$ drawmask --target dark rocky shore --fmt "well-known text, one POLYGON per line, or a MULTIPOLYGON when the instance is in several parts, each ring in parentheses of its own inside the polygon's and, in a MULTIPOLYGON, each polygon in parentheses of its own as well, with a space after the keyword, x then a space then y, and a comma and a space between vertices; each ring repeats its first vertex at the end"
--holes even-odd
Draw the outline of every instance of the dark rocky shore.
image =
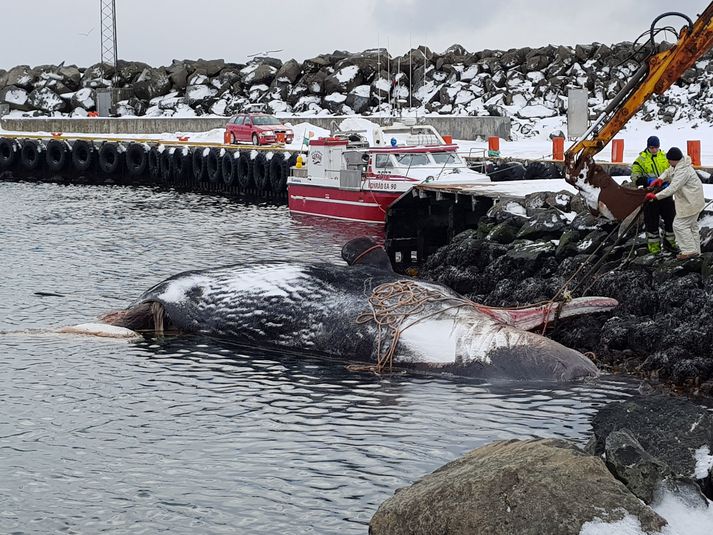
POLYGON ((659 395, 639 397, 605 406, 593 417, 591 439, 585 448, 561 439, 532 439, 499 441, 471 451, 420 479, 407 488, 399 489, 377 509, 369 524, 369 535, 424 535, 438 533, 458 534, 485 533, 495 535, 581 535, 585 533, 687 533, 710 533, 713 491, 713 414, 707 409, 680 398, 659 395))
MULTIPOLYGON (((637 49, 630 42, 608 45, 597 43, 572 47, 548 45, 543 47, 471 52, 456 44, 439 54, 423 46, 401 56, 392 56, 384 49, 359 52, 336 51, 300 61, 258 57, 245 64, 223 60, 174 60, 171 65, 157 67, 134 61, 119 61, 116 69, 99 63, 85 68, 74 65, 8 66, 0 70, 0 104, 6 103, 15 113, 33 116, 61 115, 84 116, 95 109, 96 90, 111 85, 129 90, 126 97, 115 109, 117 115, 153 116, 230 115, 253 103, 264 103, 271 112, 345 115, 390 112, 390 102, 401 101, 401 106, 419 108, 425 113, 511 116, 514 134, 531 135, 537 119, 566 114, 566 90, 571 87, 589 89, 591 116, 597 116, 637 69, 645 50, 637 49)), ((713 77, 713 65, 708 54, 687 71, 670 91, 647 101, 641 116, 646 120, 700 120, 709 122, 713 115, 713 92, 708 90, 713 77)))
POLYGON ((464 231, 431 256, 420 270, 419 276, 445 284, 475 301, 493 306, 518 306, 546 301, 569 292, 572 296, 593 295, 613 297, 619 301, 619 307, 612 312, 557 321, 548 326, 548 335, 565 345, 589 354, 599 367, 605 370, 632 374, 688 392, 713 396, 713 229, 702 228, 703 255, 681 263, 671 254, 647 255, 641 225, 614 245, 618 237, 617 223, 588 214, 579 197, 564 192, 532 194, 521 202, 503 199, 480 220, 477 229, 464 231), (599 261, 601 266, 594 274, 590 271, 599 261))

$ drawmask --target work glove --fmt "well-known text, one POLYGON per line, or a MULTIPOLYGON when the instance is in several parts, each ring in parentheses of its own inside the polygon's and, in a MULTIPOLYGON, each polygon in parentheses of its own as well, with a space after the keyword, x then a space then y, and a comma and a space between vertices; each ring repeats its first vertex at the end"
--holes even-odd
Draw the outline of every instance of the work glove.
POLYGON ((661 188, 663 185, 663 180, 659 179, 654 180, 650 185, 651 188, 661 188))
POLYGON ((646 201, 653 201, 657 200, 656 195, 656 194, 652 192, 648 192, 645 197, 646 201))

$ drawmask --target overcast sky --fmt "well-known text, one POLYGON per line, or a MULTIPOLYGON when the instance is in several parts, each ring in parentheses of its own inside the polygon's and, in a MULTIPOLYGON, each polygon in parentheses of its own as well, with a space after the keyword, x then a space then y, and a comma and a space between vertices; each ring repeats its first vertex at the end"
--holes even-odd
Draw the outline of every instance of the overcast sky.
MULTIPOLYGON (((250 0, 116 0, 119 59, 144 61, 153 65, 168 65, 172 59, 220 58, 233 62, 245 62, 249 54, 281 49, 271 55, 285 59, 293 57, 300 60, 337 49, 355 51, 387 45, 393 55, 406 53, 410 45, 425 44, 435 51, 441 51, 454 43, 460 43, 469 51, 545 45, 599 42, 610 43, 633 39, 647 29, 655 15, 674 9, 684 12, 693 18, 707 6, 709 0, 679 0, 675 2, 660 0, 427 0, 250 0)), ((18 64, 55 64, 61 62, 86 66, 98 62, 100 55, 99 0, 40 0, 10 1, 4 0, 0 17, 0 68, 7 69, 18 64)))

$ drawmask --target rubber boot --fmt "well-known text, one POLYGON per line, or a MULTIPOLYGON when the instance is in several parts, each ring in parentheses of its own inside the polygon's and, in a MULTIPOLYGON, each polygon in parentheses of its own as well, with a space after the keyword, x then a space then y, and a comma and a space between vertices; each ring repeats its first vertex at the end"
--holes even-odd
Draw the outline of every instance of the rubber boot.
POLYGON ((647 244, 648 252, 651 254, 656 255, 660 254, 661 250, 661 246, 659 242, 657 241, 654 242, 650 241, 647 244))
POLYGON ((680 248, 676 245, 675 235, 672 233, 665 233, 663 241, 663 249, 669 253, 676 254, 680 253, 680 248))
POLYGON ((658 234, 648 233, 648 231, 646 235, 647 239, 647 244, 648 252, 655 255, 660 253, 661 251, 660 239, 658 234))

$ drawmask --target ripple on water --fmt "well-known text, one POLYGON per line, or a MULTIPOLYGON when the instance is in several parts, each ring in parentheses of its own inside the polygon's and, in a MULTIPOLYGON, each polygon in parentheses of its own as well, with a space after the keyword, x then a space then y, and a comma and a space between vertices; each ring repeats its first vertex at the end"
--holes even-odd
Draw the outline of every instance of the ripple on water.
MULTIPOLYGON (((123 343, 92 339, 27 334, 2 337, 0 356, 0 523, 3 532, 130 533, 364 533, 366 524, 380 503, 398 489, 469 450, 497 439, 550 436, 586 441, 590 417, 601 403, 629 396, 635 385, 611 378, 588 384, 548 387, 524 384, 490 385, 467 380, 408 375, 385 377, 350 373, 339 363, 231 346, 196 337, 123 343)), ((289 217, 285 207, 247 205, 220 198, 145 189, 0 183, 0 234, 5 279, 0 287, 0 331, 41 328, 86 320, 102 312, 124 306, 147 287, 178 271, 258 259, 280 259, 336 261, 343 241, 375 228, 289 217), (39 297, 35 291, 54 291, 66 297, 39 297)))

